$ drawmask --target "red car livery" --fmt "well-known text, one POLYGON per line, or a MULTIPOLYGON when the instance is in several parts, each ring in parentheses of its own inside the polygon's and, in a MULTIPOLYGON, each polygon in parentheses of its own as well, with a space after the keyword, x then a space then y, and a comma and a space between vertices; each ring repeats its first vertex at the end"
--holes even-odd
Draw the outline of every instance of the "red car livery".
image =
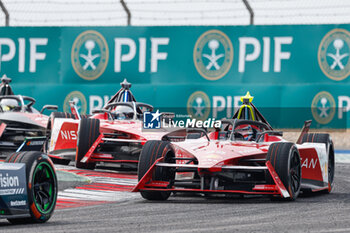
POLYGON ((248 96, 242 97, 243 106, 236 113, 232 119, 222 120, 222 127, 208 134, 200 129, 184 129, 172 132, 163 136, 161 140, 148 141, 141 151, 138 173, 139 182, 133 191, 138 191, 147 200, 166 200, 172 192, 190 192, 201 193, 205 195, 214 195, 251 194, 268 195, 272 198, 283 198, 295 201, 301 190, 305 192, 314 192, 319 191, 330 192, 332 188, 334 175, 334 148, 332 140, 328 134, 307 133, 312 121, 306 121, 301 134, 296 143, 288 142, 282 138, 282 132, 275 131, 251 102, 252 97, 248 96))
POLYGON ((103 109, 94 111, 92 116, 81 116, 81 119, 59 118, 53 120, 52 125, 51 135, 49 143, 48 152, 53 161, 57 163, 68 163, 75 160, 75 165, 80 168, 93 169, 97 163, 114 166, 115 164, 136 167, 142 147, 147 140, 158 140, 169 131, 159 130, 155 132, 144 132, 142 125, 143 111, 152 112, 153 106, 144 103, 136 102, 136 101, 130 90, 131 84, 124 80, 122 87, 111 99, 103 109))

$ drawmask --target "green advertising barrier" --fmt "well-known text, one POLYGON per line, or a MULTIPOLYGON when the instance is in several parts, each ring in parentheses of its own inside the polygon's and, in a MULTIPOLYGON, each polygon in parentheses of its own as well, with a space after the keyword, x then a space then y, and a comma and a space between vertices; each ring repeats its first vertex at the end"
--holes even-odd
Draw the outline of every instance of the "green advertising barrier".
MULTIPOLYGON (((240 97, 248 91, 254 96, 253 102, 274 128, 300 128, 305 120, 313 119, 312 128, 349 128, 348 106, 350 102, 350 98, 346 95, 350 89, 350 85, 322 85, 316 88, 312 85, 296 85, 288 87, 277 85, 273 86, 257 85, 239 85, 233 86, 219 85, 214 88, 207 85, 164 85, 134 84, 131 89, 137 101, 152 104, 157 109, 164 112, 173 112, 180 115, 190 115, 198 119, 216 118, 214 119, 228 118, 232 117, 234 112, 240 105, 240 97)), ((61 106, 60 110, 70 111, 68 104, 69 99, 77 102, 78 108, 81 113, 89 113, 94 109, 101 108, 116 91, 119 90, 119 85, 83 85, 67 84, 65 85, 16 85, 15 91, 24 95, 33 96, 46 96, 46 98, 37 99, 35 106, 40 110, 44 104, 54 104, 61 106)))
POLYGON ((52 28, 18 27, 14 28, 4 27, 0 27, 0 73, 1 75, 5 74, 13 79, 13 83, 35 83, 39 85, 49 83, 55 84, 60 82, 59 78, 61 66, 60 66, 61 28, 52 28))
POLYGON ((159 108, 168 108, 199 117, 231 117, 233 109, 239 105, 239 97, 249 91, 255 97, 254 102, 276 127, 297 128, 301 126, 304 118, 314 119, 314 127, 348 128, 350 120, 345 116, 350 110, 350 31, 350 25, 292 25, 288 26, 266 26, 176 27, 70 27, 0 28, 0 74, 13 78, 14 92, 35 97, 38 105, 51 104, 58 104, 61 110, 68 110, 67 105, 68 100, 73 99, 80 101, 80 110, 85 113, 102 106, 119 88, 119 83, 126 77, 133 85, 132 90, 139 101, 147 102, 159 108))
POLYGON ((225 27, 146 27, 62 28, 62 51, 67 51, 61 54, 63 82, 76 83, 108 83, 119 82, 118 77, 127 77, 134 83, 166 84, 171 83, 195 83, 235 85, 239 83, 243 84, 255 83, 267 84, 326 83, 349 82, 350 64, 349 54, 350 50, 350 25, 344 25, 336 26, 332 25, 313 26, 247 26, 225 27), (89 65, 89 60, 83 57, 88 55, 90 50, 92 55, 100 55, 93 60, 95 68, 89 65), (91 47, 87 47, 92 40, 91 47))

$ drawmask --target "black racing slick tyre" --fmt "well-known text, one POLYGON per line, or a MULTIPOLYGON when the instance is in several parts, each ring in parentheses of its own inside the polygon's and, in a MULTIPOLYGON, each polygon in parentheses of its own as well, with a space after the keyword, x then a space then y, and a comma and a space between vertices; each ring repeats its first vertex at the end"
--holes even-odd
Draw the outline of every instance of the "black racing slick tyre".
MULTIPOLYGON (((270 145, 267 155, 266 160, 270 162, 287 190, 290 196, 287 200, 294 201, 298 196, 300 192, 301 184, 301 162, 299 153, 296 147, 293 143, 283 142, 278 143, 274 143, 270 145)), ((269 173, 266 178, 268 183, 275 183, 269 173)), ((272 199, 276 199, 273 196, 272 199)))
POLYGON ((334 145, 332 140, 329 134, 317 133, 309 133, 304 135, 302 139, 302 143, 308 142, 313 143, 323 143, 326 145, 326 149, 328 156, 328 188, 325 193, 329 193, 332 191, 333 187, 334 176, 335 170, 335 162, 334 145))
MULTIPOLYGON (((173 150, 170 145, 170 142, 167 141, 149 140, 144 145, 140 155, 138 166, 138 180, 140 181, 158 158, 165 157, 163 162, 168 163, 174 162, 174 157, 175 155, 173 150)), ((171 182, 175 178, 175 174, 171 168, 165 167, 157 167, 153 175, 153 180, 163 181, 167 181, 171 182)), ((140 191, 142 197, 148 200, 167 200, 171 194, 171 192, 157 191, 140 191)))
POLYGON ((26 167, 26 178, 27 188, 28 204, 30 215, 30 217, 22 218, 9 218, 8 221, 14 224, 33 223, 43 223, 49 220, 53 213, 56 205, 57 197, 57 178, 53 163, 46 154, 36 151, 27 151, 23 152, 18 152, 11 155, 4 162, 13 163, 24 163, 26 167))
POLYGON ((85 155, 96 140, 99 137, 100 133, 100 121, 99 119, 87 118, 82 118, 80 121, 78 129, 77 140, 76 156, 75 161, 75 165, 77 168, 90 169, 94 169, 96 164, 94 163, 84 163, 80 162, 81 160, 85 155))

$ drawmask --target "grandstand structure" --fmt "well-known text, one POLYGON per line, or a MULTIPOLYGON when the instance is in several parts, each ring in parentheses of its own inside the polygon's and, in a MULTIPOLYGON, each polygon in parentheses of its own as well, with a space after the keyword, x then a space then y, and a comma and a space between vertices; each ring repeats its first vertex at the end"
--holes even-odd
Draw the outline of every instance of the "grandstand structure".
POLYGON ((212 25, 247 25, 252 24, 256 25, 297 24, 337 24, 350 23, 350 1, 346 0, 235 0, 1 0, 0 26, 115 26, 123 26, 127 25, 138 26, 212 25))

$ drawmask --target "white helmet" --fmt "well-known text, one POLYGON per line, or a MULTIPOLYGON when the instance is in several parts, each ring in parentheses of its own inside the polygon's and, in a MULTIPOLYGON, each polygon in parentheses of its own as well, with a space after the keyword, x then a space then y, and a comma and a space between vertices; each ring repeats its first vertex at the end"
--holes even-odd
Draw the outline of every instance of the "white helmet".
POLYGON ((128 119, 133 119, 134 115, 134 109, 129 106, 119 105, 121 106, 117 106, 112 112, 115 116, 115 119, 121 120, 128 119))
POLYGON ((3 99, 0 101, 0 105, 1 107, 4 112, 8 111, 12 111, 13 110, 17 107, 19 106, 18 101, 14 99, 3 99))

